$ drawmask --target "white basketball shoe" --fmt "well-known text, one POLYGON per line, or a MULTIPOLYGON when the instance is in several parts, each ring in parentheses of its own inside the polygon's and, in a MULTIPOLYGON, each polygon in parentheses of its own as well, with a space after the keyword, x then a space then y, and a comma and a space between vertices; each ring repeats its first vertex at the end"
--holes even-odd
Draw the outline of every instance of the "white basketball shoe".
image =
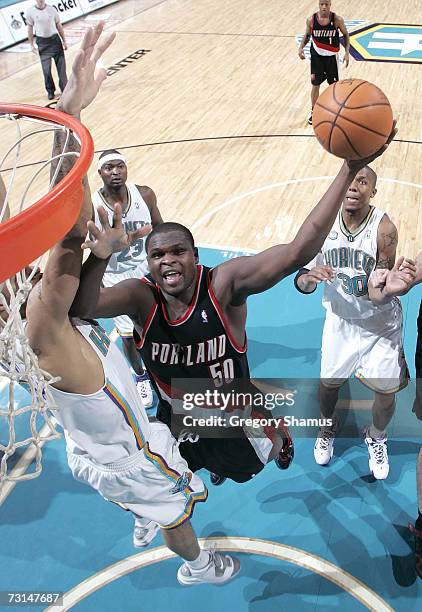
POLYGON ((177 574, 177 578, 180 584, 187 586, 204 583, 219 584, 223 584, 234 578, 240 570, 240 559, 211 550, 209 552, 210 558, 208 563, 204 568, 197 570, 191 569, 186 562, 180 567, 177 574))
POLYGON ((138 548, 142 548, 148 546, 152 541, 155 537, 159 529, 159 525, 153 521, 141 518, 135 518, 135 524, 133 534, 133 543, 134 547, 138 548))
POLYGON ((333 449, 336 431, 334 426, 331 428, 320 428, 315 444, 314 449, 314 457, 317 464, 322 466, 327 465, 330 461, 333 455, 333 449))
POLYGON ((370 437, 369 428, 364 431, 366 445, 367 445, 369 457, 369 467, 375 478, 381 480, 386 479, 389 473, 389 463, 387 449, 387 436, 376 438, 370 437))

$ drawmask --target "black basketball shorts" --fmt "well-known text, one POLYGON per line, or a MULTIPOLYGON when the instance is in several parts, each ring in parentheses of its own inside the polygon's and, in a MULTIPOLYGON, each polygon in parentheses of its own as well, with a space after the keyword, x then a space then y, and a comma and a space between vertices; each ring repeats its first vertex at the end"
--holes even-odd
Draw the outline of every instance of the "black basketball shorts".
POLYGON ((311 81, 312 85, 318 86, 326 80, 330 84, 331 84, 339 80, 338 63, 338 55, 322 56, 316 52, 311 44, 311 81))
MULTIPOLYGON (((194 472, 200 469, 204 468, 211 472, 239 483, 247 482, 261 471, 265 467, 241 428, 232 428, 236 430, 235 437, 227 437, 227 429, 225 437, 202 437, 196 442, 181 442, 179 446, 179 452, 186 461, 190 469, 194 472)), ((171 408, 160 401, 157 410, 157 419, 165 424, 172 430, 171 408)))

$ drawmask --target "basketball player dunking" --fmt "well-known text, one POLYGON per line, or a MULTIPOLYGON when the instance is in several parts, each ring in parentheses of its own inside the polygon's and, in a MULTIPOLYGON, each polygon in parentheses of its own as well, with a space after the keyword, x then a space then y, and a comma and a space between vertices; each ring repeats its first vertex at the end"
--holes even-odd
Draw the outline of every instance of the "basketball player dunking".
MULTIPOLYGON (((92 222, 87 225, 94 238, 83 245, 93 251, 84 266, 78 295, 72 308, 75 315, 87 317, 113 317, 119 314, 129 315, 135 324, 144 361, 160 395, 158 418, 167 423, 171 421, 172 378, 194 378, 200 365, 209 382, 209 388, 216 390, 223 384, 236 378, 250 379, 246 358, 246 302, 249 295, 265 291, 312 259, 320 249, 335 219, 341 204, 357 172, 386 150, 386 145, 369 159, 345 162, 327 192, 306 219, 291 243, 272 247, 254 256, 235 258, 211 270, 196 265, 193 238, 188 229, 178 224, 165 223, 156 227, 149 236, 146 245, 152 283, 131 279, 109 288, 101 287, 102 277, 112 253, 122 248, 127 241, 121 222, 120 206, 116 206, 114 227, 110 227, 106 214, 100 212, 104 230, 99 231, 92 222), (220 350, 213 350, 216 343, 220 350)), ((228 477, 238 482, 245 482, 261 471, 267 462, 276 459, 281 467, 288 465, 290 443, 287 433, 269 428, 257 443, 244 432, 239 438, 200 437, 196 443, 183 442, 179 448, 193 471, 203 467, 222 477, 228 477)), ((394 129, 388 141, 394 137, 394 129)))
POLYGON ((331 12, 331 0, 319 0, 319 10, 307 19, 305 33, 297 54, 301 59, 305 59, 304 48, 311 38, 311 45, 310 49, 311 57, 311 112, 307 123, 312 124, 312 115, 314 106, 319 95, 320 86, 326 79, 329 85, 339 80, 338 54, 340 49, 340 41, 339 32, 343 33, 345 52, 343 62, 347 68, 349 61, 349 50, 350 46, 349 35, 343 18, 336 14, 331 12))
MULTIPOLYGON (((351 183, 336 220, 317 257, 298 273, 295 280, 296 287, 303 293, 314 292, 318 283, 325 281, 323 304, 326 310, 322 345, 320 399, 322 415, 329 420, 333 417, 340 387, 350 376, 355 375, 367 386, 375 391, 375 399, 372 409, 373 423, 366 432, 365 439, 369 455, 369 466, 376 479, 386 479, 389 469, 385 430, 393 415, 395 404, 395 392, 407 385, 408 374, 402 346, 402 313, 400 301, 396 297, 383 293, 373 280, 371 273, 376 269, 392 270, 394 266, 398 236, 396 227, 385 213, 371 205, 371 199, 376 195, 376 174, 370 167, 363 167, 351 183)), ((315 461, 320 465, 327 465, 332 458, 336 424, 334 418, 334 426, 320 430, 314 449, 315 461)))

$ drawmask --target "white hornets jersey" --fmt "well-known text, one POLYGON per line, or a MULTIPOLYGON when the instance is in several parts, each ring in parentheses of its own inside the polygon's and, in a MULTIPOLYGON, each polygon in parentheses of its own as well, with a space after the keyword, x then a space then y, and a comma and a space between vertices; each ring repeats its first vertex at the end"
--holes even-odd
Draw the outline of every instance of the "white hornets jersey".
MULTIPOLYGON (((112 286, 121 281, 131 278, 141 278, 148 273, 148 267, 144 245, 145 237, 138 240, 130 247, 119 253, 114 253, 111 257, 103 279, 104 286, 108 287, 112 286)), ((141 195, 136 185, 132 183, 127 183, 128 205, 122 220, 126 231, 133 231, 142 227, 147 224, 151 224, 151 215, 148 207, 141 195)), ((92 194, 92 200, 94 207, 94 221, 97 226, 101 228, 97 209, 101 204, 107 212, 110 224, 112 223, 113 214, 113 210, 101 194, 101 190, 98 190, 92 194)))
POLYGON ((51 391, 58 408, 54 415, 64 430, 68 449, 72 453, 86 456, 101 464, 112 463, 134 455, 143 447, 150 434, 150 426, 129 368, 123 355, 114 343, 112 343, 103 329, 99 324, 73 319, 72 323, 92 347, 100 359, 104 370, 104 385, 96 393, 84 395, 65 392, 50 386, 51 391))
POLYGON ((316 259, 305 267, 309 269, 317 265, 328 265, 335 271, 335 280, 330 283, 325 283, 323 302, 324 307, 338 316, 348 320, 359 319, 365 319, 379 315, 385 318, 385 313, 392 310, 397 304, 397 300, 393 300, 382 306, 374 305, 370 300, 368 294, 368 279, 376 265, 377 257, 377 237, 379 224, 384 215, 383 211, 371 206, 366 217, 354 232, 349 232, 343 221, 342 212, 338 213, 337 218, 316 259))

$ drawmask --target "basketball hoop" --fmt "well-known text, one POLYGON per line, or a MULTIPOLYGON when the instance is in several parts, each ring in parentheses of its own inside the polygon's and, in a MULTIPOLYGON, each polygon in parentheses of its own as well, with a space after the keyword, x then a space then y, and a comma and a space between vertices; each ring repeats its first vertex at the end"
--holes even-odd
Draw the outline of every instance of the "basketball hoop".
MULTIPOLYGON (((82 177, 86 174, 92 161, 94 147, 91 135, 85 126, 71 116, 52 109, 22 104, 0 104, 0 117, 16 121, 24 117, 40 122, 48 129, 69 129, 81 144, 79 158, 67 176, 42 198, 4 223, 0 225, 0 283, 28 265, 49 249, 69 231, 78 217, 83 197, 82 177)), ((21 145, 21 137, 4 156, 0 162, 0 171, 8 156, 21 145)))
POLYGON ((43 255, 71 229, 78 217, 83 199, 83 180, 93 159, 93 142, 90 133, 77 119, 53 109, 21 104, 0 104, 0 128, 4 127, 1 121, 10 121, 17 131, 13 144, 7 145, 7 133, 1 142, 7 151, 0 159, 0 171, 3 171, 7 160, 13 158, 7 169, 11 174, 6 191, 5 201, 0 203, 0 315, 0 506, 3 500, 1 493, 4 484, 36 477, 41 473, 41 448, 45 442, 58 437, 52 413, 56 408, 49 386, 58 380, 39 368, 37 357, 32 350, 25 335, 25 324, 22 318, 22 308, 32 287, 37 268, 27 267, 43 255), (53 164, 58 166, 50 174, 48 180, 42 181, 41 188, 49 183, 48 193, 31 204, 27 203, 30 190, 35 190, 37 179, 41 180, 43 169, 50 169, 53 164), (34 150, 42 156, 39 150, 44 141, 48 147, 45 161, 26 161, 22 146, 32 137, 38 138, 35 147, 26 147, 31 155, 34 150), (65 135, 64 150, 55 157, 51 157, 52 135, 57 129, 65 135), (67 175, 54 187, 63 158, 76 155, 77 159, 67 175), (11 470, 8 463, 17 450, 23 448, 25 452, 21 459, 29 459, 24 470, 18 465, 11 470), (16 213, 2 224, 2 217, 15 192, 20 187, 24 192, 10 208, 16 213), (72 136, 80 144, 80 152, 67 151, 66 146, 72 136), (35 164, 36 169, 30 178, 24 175, 24 181, 15 180, 17 173, 23 170, 24 174, 35 164), (23 388, 32 400, 26 406, 16 399, 23 388), (19 430, 21 415, 29 415, 25 427, 19 430), (26 469, 30 463, 34 469, 30 472, 26 469), (22 131, 29 126, 29 132, 22 131))

